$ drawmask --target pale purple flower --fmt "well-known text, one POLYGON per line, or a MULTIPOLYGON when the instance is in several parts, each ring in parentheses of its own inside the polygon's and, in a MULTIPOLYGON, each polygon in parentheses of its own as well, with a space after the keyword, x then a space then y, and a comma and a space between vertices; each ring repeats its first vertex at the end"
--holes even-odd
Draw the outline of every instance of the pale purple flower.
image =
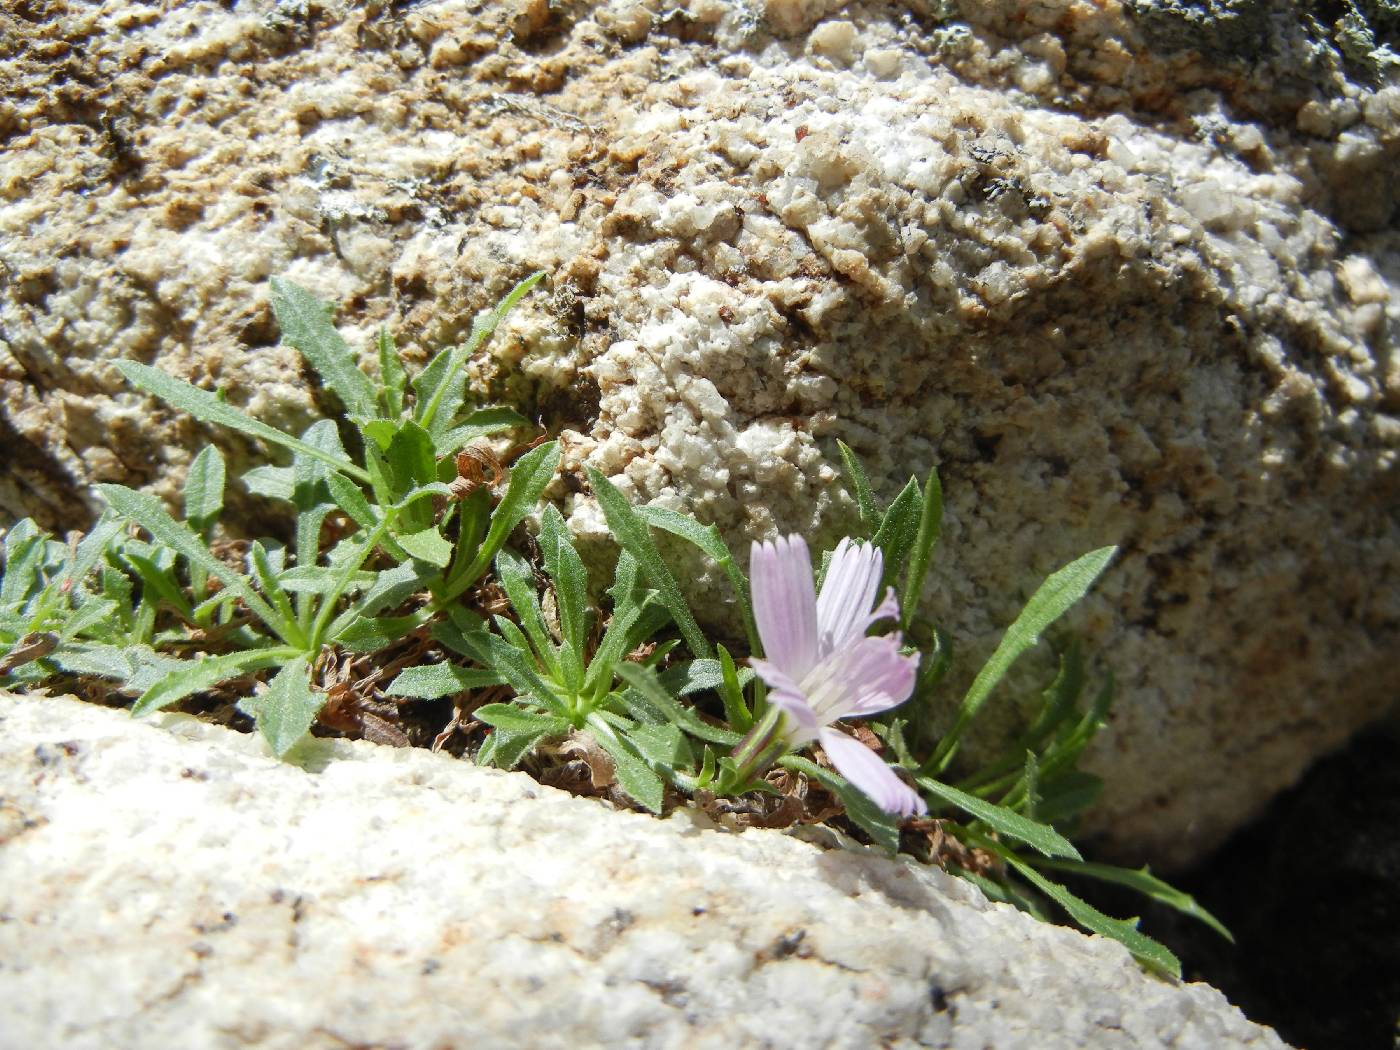
POLYGON ((750 566, 754 615, 766 659, 751 659, 751 664, 770 689, 769 701, 783 712, 783 734, 790 748, 818 740, 838 772, 886 812, 903 817, 928 812, 924 801, 871 750, 847 734, 829 726, 840 718, 871 716, 906 701, 914 688, 918 655, 901 655, 899 633, 871 638, 865 633, 876 621, 898 617, 898 605, 892 588, 874 608, 883 568, 882 553, 871 545, 843 539, 832 555, 819 597, 815 593, 811 560, 805 542, 796 534, 772 543, 753 543, 750 566))

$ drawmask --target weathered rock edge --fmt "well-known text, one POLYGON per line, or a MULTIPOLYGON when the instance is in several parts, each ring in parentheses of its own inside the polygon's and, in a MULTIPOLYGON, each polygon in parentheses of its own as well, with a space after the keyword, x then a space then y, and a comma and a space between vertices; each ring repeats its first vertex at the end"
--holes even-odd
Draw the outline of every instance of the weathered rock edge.
POLYGON ((0 1046, 65 1048, 182 1047, 726 1047, 1282 1047, 1272 1030, 1252 1024, 1210 986, 1170 984, 1143 974, 1118 944, 1038 923, 938 870, 862 852, 827 850, 776 832, 729 834, 700 829, 689 817, 654 820, 431 753, 344 742, 311 741, 293 766, 265 757, 257 740, 174 714, 148 724, 77 700, 0 695, 0 1012, 0 1046))

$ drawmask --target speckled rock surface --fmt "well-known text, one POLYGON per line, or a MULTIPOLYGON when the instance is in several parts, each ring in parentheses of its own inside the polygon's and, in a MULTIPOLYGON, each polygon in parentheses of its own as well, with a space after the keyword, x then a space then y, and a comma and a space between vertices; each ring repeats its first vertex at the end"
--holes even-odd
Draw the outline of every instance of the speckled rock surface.
MULTIPOLYGON (((0 508, 70 528, 91 512, 88 482, 118 480, 172 494, 200 430, 123 389, 111 360, 133 356, 210 386, 276 425, 303 426, 317 398, 275 336, 265 278, 281 272, 338 302, 352 336, 389 322, 413 362, 466 333, 471 317, 535 267, 553 275, 471 366, 477 385, 565 434, 568 466, 598 465, 633 496, 695 510, 737 543, 781 528, 831 540, 851 521, 850 503, 834 483, 834 439, 854 445, 888 497, 910 472, 940 467, 950 508, 931 606, 967 658, 966 677, 1038 578, 1089 548, 1116 541, 1121 559, 1077 619, 1119 676, 1114 731, 1092 760, 1110 785, 1090 827, 1125 856, 1171 864, 1201 854, 1319 756, 1392 702, 1400 683, 1395 462, 1400 410, 1400 238, 1395 229, 1400 93, 1264 3, 1230 4, 1240 25, 1202 25, 1176 5, 1052 2, 836 6, 823 0, 368 5, 266 0, 226 5, 39 4, 6 13, 0 168, 0 384, 0 508)), ((598 534, 599 517, 571 473, 556 488, 582 535, 598 534)), ((690 565, 701 607, 725 621, 721 581, 690 565)), ((235 466, 255 451, 220 434, 235 466)))
POLYGON ((428 752, 343 743, 314 745, 301 756, 309 771, 261 756, 255 739, 174 715, 159 727, 70 699, 0 699, 0 1045, 58 1050, 147 1048, 498 1047, 996 1047, 1000 1050, 1139 1047, 1282 1048, 1273 1031, 1250 1023, 1208 985, 1173 985, 1141 973, 1120 946, 1032 920, 942 872, 863 853, 831 851, 774 832, 722 833, 616 810, 539 786, 523 775, 484 770, 428 752))

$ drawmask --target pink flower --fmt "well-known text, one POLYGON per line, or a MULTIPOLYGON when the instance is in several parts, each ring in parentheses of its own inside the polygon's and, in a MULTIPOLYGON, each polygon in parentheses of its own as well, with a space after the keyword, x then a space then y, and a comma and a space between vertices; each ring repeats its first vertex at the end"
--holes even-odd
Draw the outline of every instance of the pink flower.
POLYGON ((751 664, 770 689, 769 702, 784 712, 782 735, 792 749, 817 740, 837 770, 884 811, 903 817, 927 812, 927 805, 874 752, 847 734, 829 727, 840 718, 870 716, 906 701, 914 688, 918 657, 901 655, 899 633, 871 638, 865 633, 876 621, 898 617, 898 605, 892 588, 873 609, 883 569, 882 553, 874 546, 843 539, 832 555, 819 597, 815 594, 811 561, 805 542, 795 535, 770 543, 752 544, 750 569, 754 614, 766 659, 752 658, 751 664))

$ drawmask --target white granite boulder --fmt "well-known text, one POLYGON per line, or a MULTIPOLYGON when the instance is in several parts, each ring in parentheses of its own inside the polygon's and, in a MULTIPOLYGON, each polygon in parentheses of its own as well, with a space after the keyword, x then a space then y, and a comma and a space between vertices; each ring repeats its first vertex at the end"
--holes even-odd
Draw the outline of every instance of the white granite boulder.
MULTIPOLYGON (((172 496, 200 430, 124 388, 111 361, 134 356, 211 387, 275 425, 304 426, 317 400, 271 322, 266 278, 282 273, 336 302, 352 337, 389 323, 412 362, 464 334, 473 315, 536 267, 553 277, 471 365, 478 387, 565 433, 570 472, 555 489, 582 535, 600 532, 577 468, 599 466, 635 498, 693 510, 739 545, 780 528, 832 540, 852 519, 833 466, 837 437, 863 454, 886 498, 913 472, 941 469, 950 508, 931 606, 967 658, 963 681, 1040 577, 1090 548, 1118 542, 1122 556, 1077 618, 1121 684, 1112 732, 1091 758, 1109 787, 1089 828, 1125 857, 1183 863, 1212 847, 1308 764, 1391 704, 1400 682, 1394 466, 1400 416, 1400 244, 1395 229, 1400 88, 1364 80, 1329 50, 1250 3, 1219 51, 1159 13, 1066 0, 957 4, 834 5, 824 0, 366 4, 250 0, 157 9, 72 2, 5 26, 29 46, 5 53, 6 98, 0 104, 0 329, 0 508, 69 528, 91 512, 90 481, 141 483, 172 496)), ((727 622, 722 583, 692 563, 689 582, 713 622, 727 622)), ((266 509, 237 497, 231 510, 252 528, 266 509)), ((228 435, 214 435, 243 467, 254 451, 228 435)))
POLYGON ((1047 1050, 1076 1047, 1282 1048, 1272 1030, 1252 1024, 1207 985, 1178 985, 1144 974, 1117 944, 1037 922, 941 871, 868 853, 823 848, 776 832, 705 831, 683 815, 662 821, 541 787, 526 776, 487 770, 424 751, 351 743, 312 743, 289 765, 261 755, 257 739, 175 715, 150 725, 76 700, 0 697, 0 1046, 54 1050, 410 1048, 545 1048, 930 1047, 1047 1050))

